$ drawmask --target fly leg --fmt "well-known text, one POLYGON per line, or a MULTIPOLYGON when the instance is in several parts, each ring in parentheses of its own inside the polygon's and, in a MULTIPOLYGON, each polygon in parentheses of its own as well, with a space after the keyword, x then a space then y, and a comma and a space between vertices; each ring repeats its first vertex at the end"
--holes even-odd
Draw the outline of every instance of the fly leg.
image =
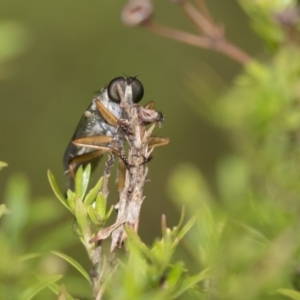
MULTIPOLYGON (((73 157, 69 162, 69 171, 73 180, 75 177, 75 172, 78 166, 79 165, 87 162, 99 157, 108 151, 110 151, 105 148, 97 148, 93 151, 80 155, 73 157)), ((106 136, 89 136, 87 137, 79 138, 71 142, 75 145, 77 146, 81 146, 88 148, 88 146, 102 144, 106 144, 112 141, 113 139, 112 137, 106 136)))
POLYGON ((116 128, 118 127, 122 129, 126 134, 132 134, 128 121, 129 120, 120 119, 118 118, 107 109, 100 101, 95 101, 97 108, 100 113, 104 118, 108 124, 116 128))
POLYGON ((127 158, 121 151, 123 147, 121 146, 116 147, 118 146, 115 145, 120 144, 120 141, 115 141, 113 137, 107 136, 87 136, 89 137, 84 137, 76 139, 72 142, 74 145, 87 148, 105 151, 102 153, 109 152, 110 152, 121 159, 127 167, 129 166, 129 162, 128 162, 127 158))
POLYGON ((122 121, 109 111, 100 101, 97 101, 95 102, 98 110, 102 116, 103 116, 107 123, 114 127, 122 126, 122 121))

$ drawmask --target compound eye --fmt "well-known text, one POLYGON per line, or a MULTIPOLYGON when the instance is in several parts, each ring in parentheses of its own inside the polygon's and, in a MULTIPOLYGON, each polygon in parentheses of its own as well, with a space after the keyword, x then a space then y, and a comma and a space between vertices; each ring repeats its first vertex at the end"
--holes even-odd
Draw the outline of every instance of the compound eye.
POLYGON ((141 82, 135 78, 133 77, 128 77, 124 78, 122 77, 117 77, 110 82, 107 89, 109 98, 113 101, 119 104, 121 100, 119 94, 118 90, 118 86, 119 84, 123 92, 125 92, 125 82, 130 83, 132 87, 132 91, 133 103, 137 103, 142 99, 144 92, 143 86, 141 82))
POLYGON ((114 102, 119 103, 120 103, 121 100, 119 94, 118 89, 118 85, 120 85, 123 92, 125 92, 125 81, 123 77, 118 77, 114 79, 109 83, 107 90, 109 98, 114 102))
POLYGON ((143 97, 144 93, 144 89, 142 84, 138 79, 131 77, 127 78, 130 80, 131 80, 132 89, 133 97, 133 102, 136 103, 140 102, 143 97))

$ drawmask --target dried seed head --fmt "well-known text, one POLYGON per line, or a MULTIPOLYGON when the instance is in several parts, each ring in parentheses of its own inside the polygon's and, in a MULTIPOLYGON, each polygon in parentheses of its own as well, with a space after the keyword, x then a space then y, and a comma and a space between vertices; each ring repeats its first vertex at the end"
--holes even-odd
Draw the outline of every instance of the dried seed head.
POLYGON ((278 23, 284 27, 290 27, 288 28, 295 27, 298 23, 299 25, 300 15, 300 10, 298 7, 294 7, 282 11, 275 14, 275 18, 278 23))
POLYGON ((145 108, 141 106, 138 106, 138 111, 137 109, 140 124, 147 125, 153 123, 157 123, 161 124, 163 122, 164 118, 162 113, 154 110, 145 108))
POLYGON ((121 18, 124 23, 129 26, 136 26, 145 24, 148 21, 152 18, 153 10, 153 6, 150 0, 131 0, 125 6, 121 14, 121 18))

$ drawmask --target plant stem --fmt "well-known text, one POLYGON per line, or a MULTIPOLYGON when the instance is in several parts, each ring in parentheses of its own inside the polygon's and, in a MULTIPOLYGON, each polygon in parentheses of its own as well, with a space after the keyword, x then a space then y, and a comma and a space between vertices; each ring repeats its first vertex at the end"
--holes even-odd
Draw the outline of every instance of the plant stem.
POLYGON ((170 39, 201 48, 213 50, 224 54, 241 64, 244 65, 248 64, 252 59, 249 55, 230 42, 223 38, 213 38, 205 36, 198 36, 198 35, 171 28, 162 25, 158 23, 153 21, 148 21, 144 26, 150 31, 161 36, 166 37, 170 39))
MULTIPOLYGON (((126 236, 124 225, 130 226, 132 228, 137 232, 138 228, 140 211, 144 198, 143 193, 143 189, 148 171, 145 161, 149 156, 148 145, 148 137, 149 132, 145 130, 145 126, 140 124, 138 112, 139 106, 131 106, 127 103, 130 103, 127 98, 132 97, 132 89, 130 85, 126 85, 125 94, 121 99, 121 105, 128 117, 128 141, 129 146, 128 159, 128 165, 125 178, 125 186, 121 192, 118 207, 118 215, 116 223, 123 223, 117 229, 112 232, 112 239, 111 248, 112 258, 113 258, 115 250, 122 247, 126 236)), ((120 95, 123 94, 121 88, 119 91, 120 95)))

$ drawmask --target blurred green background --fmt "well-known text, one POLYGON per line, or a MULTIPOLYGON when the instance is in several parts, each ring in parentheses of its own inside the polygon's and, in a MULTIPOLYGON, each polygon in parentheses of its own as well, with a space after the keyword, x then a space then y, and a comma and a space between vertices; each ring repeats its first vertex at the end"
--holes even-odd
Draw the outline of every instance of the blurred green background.
MULTIPOLYGON (((7 57, 0 62, 0 136, 1 142, 0 159, 10 165, 0 173, 0 189, 2 198, 8 178, 16 172, 26 173, 30 181, 32 198, 52 195, 46 175, 46 169, 51 169, 63 190, 66 182, 62 166, 63 154, 81 116, 91 100, 95 91, 99 90, 113 78, 124 74, 133 76, 138 74, 145 88, 144 104, 151 99, 155 101, 157 109, 162 111, 165 116, 164 128, 155 131, 159 135, 169 137, 172 142, 166 147, 154 151, 154 160, 149 164, 151 181, 145 188, 146 200, 143 206, 140 227, 141 238, 148 243, 159 234, 161 213, 166 213, 171 224, 176 224, 179 214, 170 201, 166 191, 167 180, 175 167, 183 163, 192 163, 204 173, 213 188, 216 161, 231 149, 226 136, 200 118, 198 113, 193 107, 193 103, 199 102, 198 95, 192 93, 189 84, 190 78, 199 83, 198 92, 220 95, 226 90, 226 86, 240 70, 240 65, 221 54, 188 46, 156 36, 140 28, 129 28, 121 23, 120 13, 125 1, 92 0, 87 2, 77 1, 40 1, 34 0, 24 1, 2 0, 0 12, 0 26, 10 28, 4 32, 13 32, 7 38, 8 44, 0 45, 0 53, 5 54, 7 45, 11 45, 18 52, 12 57, 7 57)), ((247 18, 234 0, 215 0, 208 3, 216 22, 226 24, 226 34, 228 39, 254 56, 260 55, 262 45, 250 30, 247 18)), ((194 27, 179 8, 166 1, 153 1, 155 5, 155 19, 169 26, 194 31, 194 27)), ((117 203, 116 195, 111 184, 110 202, 117 203)), ((96 174, 101 175, 101 166, 96 174)))

